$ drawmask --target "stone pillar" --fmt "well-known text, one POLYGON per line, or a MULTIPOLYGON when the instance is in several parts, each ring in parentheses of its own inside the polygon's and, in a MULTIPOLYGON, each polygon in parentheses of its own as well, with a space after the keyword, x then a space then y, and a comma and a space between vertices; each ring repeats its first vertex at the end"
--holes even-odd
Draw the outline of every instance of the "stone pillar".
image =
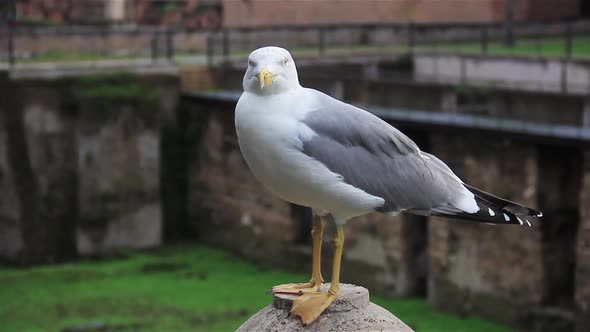
POLYGON ((76 255, 76 228, 78 217, 78 198, 76 137, 71 115, 61 109, 59 84, 33 81, 9 81, 5 95, 10 96, 4 119, 6 134, 7 161, 19 208, 16 221, 18 228, 14 235, 22 238, 22 246, 19 255, 20 264, 53 263, 70 259, 76 255))
POLYGON ((17 180, 13 173, 13 160, 8 158, 15 153, 23 153, 18 149, 13 149, 9 143, 13 143, 16 137, 14 132, 9 133, 9 128, 14 127, 14 121, 19 119, 14 117, 20 113, 14 110, 17 106, 14 86, 8 85, 13 83, 9 81, 8 72, 0 72, 0 89, 6 97, 0 105, 0 259, 5 260, 15 260, 23 248, 24 244, 21 235, 20 221, 21 211, 19 191, 17 191, 17 180))
MULTIPOLYGON (((349 284, 341 284, 341 294, 315 321, 305 327, 298 317, 289 315, 295 296, 278 294, 274 296, 273 303, 256 314, 238 328, 237 332, 243 332, 256 331, 263 332, 282 331, 286 332, 305 331, 374 331, 409 332, 413 330, 392 314, 381 307, 369 302, 369 294, 367 289, 349 284)), ((324 292, 328 291, 329 284, 324 284, 320 290, 324 292)))
POLYGON ((579 332, 586 331, 590 325, 590 151, 585 151, 583 159, 583 164, 582 181, 580 193, 580 223, 578 231, 577 246, 576 255, 575 296, 578 312, 577 316, 576 329, 579 332))

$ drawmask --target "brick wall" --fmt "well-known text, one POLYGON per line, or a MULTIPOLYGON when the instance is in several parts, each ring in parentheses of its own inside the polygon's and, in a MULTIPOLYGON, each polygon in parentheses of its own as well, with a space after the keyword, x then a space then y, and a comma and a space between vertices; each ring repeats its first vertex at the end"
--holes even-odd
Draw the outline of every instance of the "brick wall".
MULTIPOLYGON (((506 0, 479 0, 475 1, 465 0, 401 0, 391 1, 369 0, 335 0, 313 1, 265 0, 238 1, 229 0, 223 0, 223 25, 229 26, 274 25, 289 24, 313 24, 362 23, 369 22, 374 23, 405 22, 409 20, 416 22, 478 22, 501 21, 505 16, 506 0)), ((551 0, 523 0, 518 2, 515 11, 515 19, 520 20, 531 20, 554 19, 577 16, 580 11, 579 0, 566 0, 558 6, 551 0)))
POLYGON ((581 2, 586 0, 563 0, 559 1, 559 5, 557 7, 555 1, 547 0, 530 0, 522 1, 522 4, 520 8, 522 11, 519 18, 531 20, 546 20, 551 19, 572 18, 580 16, 581 6, 581 2))

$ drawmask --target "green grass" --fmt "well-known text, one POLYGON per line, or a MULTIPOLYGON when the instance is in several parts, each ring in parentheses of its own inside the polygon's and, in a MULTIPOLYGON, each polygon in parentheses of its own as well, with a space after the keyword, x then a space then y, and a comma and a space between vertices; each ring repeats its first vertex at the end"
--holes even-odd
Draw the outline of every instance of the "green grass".
MULTIPOLYGON (((102 54, 98 52, 75 51, 77 52, 62 50, 53 50, 40 54, 30 58, 21 59, 17 59, 16 63, 21 64, 52 63, 84 62, 100 61, 107 60, 127 60, 150 59, 152 55, 148 54, 102 54)), ((175 53, 175 56, 202 56, 203 51, 180 51, 175 53)), ((166 57, 165 50, 160 48, 159 58, 161 59, 166 57)))
MULTIPOLYGON (((557 38, 544 38, 542 39, 520 39, 516 41, 515 47, 508 47, 499 42, 489 42, 488 47, 487 54, 494 55, 512 55, 535 56, 561 57, 565 56, 565 45, 563 39, 557 38)), ((363 55, 395 53, 400 54, 408 51, 408 47, 407 43, 388 44, 370 44, 360 45, 328 45, 324 50, 323 55, 339 56, 346 55, 363 55)), ((481 54, 481 47, 479 42, 429 42, 427 43, 418 43, 414 46, 416 50, 437 50, 453 52, 458 52, 470 54, 481 54)), ((572 57, 590 57, 590 37, 576 37, 572 42, 572 57)), ((291 53, 297 56, 312 56, 316 57, 320 54, 317 46, 305 47, 290 47, 291 53)), ((232 49, 231 55, 234 57, 244 57, 248 55, 252 48, 244 49, 232 49)), ((217 49, 216 57, 222 58, 221 49, 217 49)))
MULTIPOLYGON (((486 53, 494 55, 514 55, 543 56, 556 57, 565 56, 565 44, 563 39, 557 38, 547 38, 545 39, 525 39, 517 40, 514 47, 508 47, 499 42, 490 42, 486 53)), ((417 49, 425 48, 428 49, 439 49, 451 51, 458 51, 466 53, 481 53, 481 46, 477 43, 463 43, 449 42, 447 43, 441 43, 421 45, 417 46, 417 49)), ((572 45, 572 57, 590 57, 590 37, 578 37, 573 40, 572 45)))
MULTIPOLYGON (((22 63, 26 64, 31 63, 45 63, 43 62, 58 63, 84 61, 113 60, 132 59, 141 58, 139 55, 109 55, 91 52, 86 52, 82 51, 74 52, 62 50, 52 50, 31 58, 25 59, 18 59, 16 63, 22 63)), ((143 57, 147 59, 147 56, 143 57)))
MULTIPOLYGON (((543 38, 541 39, 520 39, 516 41, 516 46, 512 48, 506 46, 499 42, 491 41, 488 45, 488 54, 495 55, 515 55, 561 57, 565 55, 565 45, 562 38, 543 38)), ((42 63, 46 62, 57 63, 122 59, 132 59, 149 58, 149 55, 106 55, 89 52, 73 52, 61 50, 53 50, 29 59, 20 59, 16 63, 42 63)), ((349 45, 327 45, 324 51, 324 55, 359 55, 385 53, 402 53, 408 51, 406 42, 393 45, 383 44, 349 45)), ((481 45, 477 42, 437 42, 435 43, 422 43, 415 46, 416 50, 442 50, 477 54, 481 54, 481 45)), ((572 57, 590 57, 590 37, 575 37, 572 43, 572 57)), ((291 52, 300 56, 316 56, 320 53, 317 46, 310 47, 291 47, 291 52)), ((204 51, 181 51, 174 54, 179 57, 204 57, 204 51)), ((231 54, 234 58, 247 55, 252 49, 246 49, 233 49, 231 54)), ((216 56, 220 58, 221 49, 216 49, 216 56)), ((159 55, 164 57, 164 52, 159 55)))
MULTIPOLYGON (((274 284, 305 280, 307 276, 288 273, 264 268, 234 257, 222 251, 199 246, 177 246, 146 252, 124 252, 125 258, 100 261, 22 269, 0 267, 0 331, 57 331, 79 324, 107 324, 113 331, 233 331, 250 316, 271 302, 271 297, 264 293, 274 284)), ((433 312, 423 299, 400 300, 372 297, 373 301, 393 312, 418 332, 435 331, 439 332, 452 331, 509 332, 508 328, 473 318, 464 319, 433 312)))

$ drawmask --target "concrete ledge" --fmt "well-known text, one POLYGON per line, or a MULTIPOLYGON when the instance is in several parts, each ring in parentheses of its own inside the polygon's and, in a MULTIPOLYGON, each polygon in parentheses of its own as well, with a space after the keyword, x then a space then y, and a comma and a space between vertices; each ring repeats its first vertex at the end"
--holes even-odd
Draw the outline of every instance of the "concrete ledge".
POLYGON ((0 64, 0 71, 5 71, 9 73, 10 78, 15 80, 24 79, 36 79, 53 80, 64 77, 94 74, 100 74, 126 72, 142 75, 165 75, 178 76, 178 66, 175 64, 165 59, 160 59, 153 61, 148 58, 143 59, 119 60, 78 61, 74 62, 46 63, 18 64, 13 68, 8 67, 7 64, 0 64))

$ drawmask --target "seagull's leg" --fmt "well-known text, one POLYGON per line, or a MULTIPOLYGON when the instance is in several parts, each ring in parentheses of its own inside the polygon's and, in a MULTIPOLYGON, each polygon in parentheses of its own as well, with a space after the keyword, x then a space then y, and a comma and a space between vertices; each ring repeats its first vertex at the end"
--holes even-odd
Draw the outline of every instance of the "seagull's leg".
POLYGON ((291 294, 299 295, 310 292, 316 292, 323 283, 323 279, 321 273, 321 249, 323 234, 323 224, 321 215, 314 214, 313 226, 311 234, 313 241, 313 257, 312 274, 310 282, 306 283, 292 283, 279 285, 272 287, 272 293, 291 294))
POLYGON ((337 227, 337 234, 334 243, 333 271, 332 275, 331 286, 327 293, 307 293, 295 299, 293 303, 292 314, 300 316, 304 324, 308 324, 312 322, 337 298, 340 293, 339 280, 341 259, 344 241, 344 232, 343 225, 339 224, 337 227))

